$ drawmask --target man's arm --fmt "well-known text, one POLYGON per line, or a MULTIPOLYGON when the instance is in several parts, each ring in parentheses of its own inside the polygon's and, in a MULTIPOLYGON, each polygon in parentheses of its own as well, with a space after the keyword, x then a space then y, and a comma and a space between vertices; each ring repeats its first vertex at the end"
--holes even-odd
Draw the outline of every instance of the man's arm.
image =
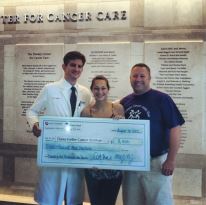
POLYGON ((162 174, 167 176, 172 175, 175 167, 176 161, 176 157, 179 147, 180 143, 181 127, 179 126, 175 126, 177 127, 171 128, 170 132, 169 141, 169 149, 168 153, 167 158, 163 164, 162 165, 162 174))
POLYGON ((41 129, 39 127, 39 123, 37 122, 35 123, 34 124, 32 130, 32 131, 34 135, 34 136, 39 137, 41 134, 41 129))

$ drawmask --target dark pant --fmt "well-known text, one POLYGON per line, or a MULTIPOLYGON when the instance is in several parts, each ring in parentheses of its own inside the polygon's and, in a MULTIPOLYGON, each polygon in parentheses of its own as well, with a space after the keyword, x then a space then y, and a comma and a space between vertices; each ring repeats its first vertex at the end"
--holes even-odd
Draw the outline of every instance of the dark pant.
POLYGON ((122 180, 122 175, 120 175, 116 178, 117 177, 110 179, 97 179, 92 176, 91 173, 86 170, 85 171, 85 177, 87 185, 89 197, 90 199, 91 205, 115 205, 116 200, 120 187, 122 180))

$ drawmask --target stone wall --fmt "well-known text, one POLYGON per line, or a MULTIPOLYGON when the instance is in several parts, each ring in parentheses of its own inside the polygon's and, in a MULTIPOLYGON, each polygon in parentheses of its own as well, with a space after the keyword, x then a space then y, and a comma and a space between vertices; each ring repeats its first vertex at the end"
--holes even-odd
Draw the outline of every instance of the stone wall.
MULTIPOLYGON (((128 62, 127 67, 124 72, 129 71, 131 65, 140 61, 144 61, 152 66, 152 76, 154 73, 155 80, 153 86, 157 86, 158 73, 161 68, 161 61, 158 62, 157 49, 166 48, 187 48, 190 53, 185 68, 190 73, 191 81, 195 86, 191 87, 189 95, 198 97, 198 105, 188 104, 184 113, 188 120, 189 128, 185 127, 184 137, 187 148, 182 147, 178 155, 177 166, 174 177, 174 193, 176 198, 191 199, 197 198, 206 202, 206 155, 205 143, 206 139, 205 132, 205 92, 204 94, 206 80, 205 76, 206 54, 205 43, 206 37, 205 33, 206 25, 206 0, 160 0, 156 1, 150 0, 109 0, 105 1, 97 0, 68 1, 64 0, 60 1, 45 0, 43 4, 41 0, 29 0, 7 1, 1 0, 0 5, 0 27, 0 150, 0 176, 1 184, 18 184, 32 186, 36 183, 38 173, 35 160, 36 156, 36 139, 32 138, 30 134, 26 136, 15 137, 21 130, 26 128, 19 121, 15 121, 16 117, 16 107, 15 102, 18 102, 18 97, 14 99, 15 89, 18 82, 16 78, 20 73, 16 73, 18 66, 24 63, 17 61, 21 55, 19 47, 23 46, 28 49, 39 45, 46 49, 51 46, 59 46, 63 48, 63 52, 55 57, 57 59, 60 67, 62 55, 73 45, 78 49, 84 44, 88 44, 88 50, 90 50, 90 44, 95 44, 99 46, 103 43, 118 44, 124 43, 131 44, 137 43, 137 46, 133 46, 130 51, 134 57, 128 62), (63 13, 69 13, 74 16, 68 21, 64 22, 60 17, 63 13), (193 131, 192 135, 186 131, 189 129, 193 131), (199 54, 193 52, 194 47, 199 54)), ((179 104, 185 103, 183 99, 179 104)), ((166 89, 162 86, 162 90, 166 89)))

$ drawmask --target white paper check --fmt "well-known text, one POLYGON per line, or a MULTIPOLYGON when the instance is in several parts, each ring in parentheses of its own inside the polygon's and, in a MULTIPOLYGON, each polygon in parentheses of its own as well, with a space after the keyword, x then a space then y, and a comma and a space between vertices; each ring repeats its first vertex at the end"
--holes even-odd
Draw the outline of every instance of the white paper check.
POLYGON ((38 140, 38 145, 37 160, 39 166, 65 167, 88 168, 114 169, 123 170, 137 170, 148 171, 150 168, 150 145, 149 120, 133 120, 121 119, 119 120, 102 118, 54 117, 44 116, 40 118, 40 126, 42 130, 41 135, 38 140))

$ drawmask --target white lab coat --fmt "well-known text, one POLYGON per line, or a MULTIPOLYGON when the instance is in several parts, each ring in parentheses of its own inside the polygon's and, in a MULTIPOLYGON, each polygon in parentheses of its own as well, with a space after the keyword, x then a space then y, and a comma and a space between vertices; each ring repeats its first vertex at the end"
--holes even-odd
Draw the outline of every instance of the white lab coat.
MULTIPOLYGON (((42 167, 44 168, 40 168, 40 176, 35 195, 35 199, 39 204, 44 205, 62 205, 62 201, 64 200, 64 194, 66 191, 67 199, 67 205, 74 205, 82 202, 84 193, 83 180, 83 170, 80 169, 68 168, 42 167)), ((32 128, 34 123, 39 121, 38 118, 40 114, 51 116, 58 116, 67 117, 71 116, 70 96, 71 92, 71 86, 65 79, 61 79, 61 80, 53 83, 47 84, 42 90, 34 103, 31 107, 26 113, 27 119, 31 128, 32 128)), ((76 89, 77 98, 76 109, 74 115, 76 117, 80 116, 80 114, 84 107, 90 103, 92 98, 90 91, 86 88, 78 84, 75 85, 76 89)))

